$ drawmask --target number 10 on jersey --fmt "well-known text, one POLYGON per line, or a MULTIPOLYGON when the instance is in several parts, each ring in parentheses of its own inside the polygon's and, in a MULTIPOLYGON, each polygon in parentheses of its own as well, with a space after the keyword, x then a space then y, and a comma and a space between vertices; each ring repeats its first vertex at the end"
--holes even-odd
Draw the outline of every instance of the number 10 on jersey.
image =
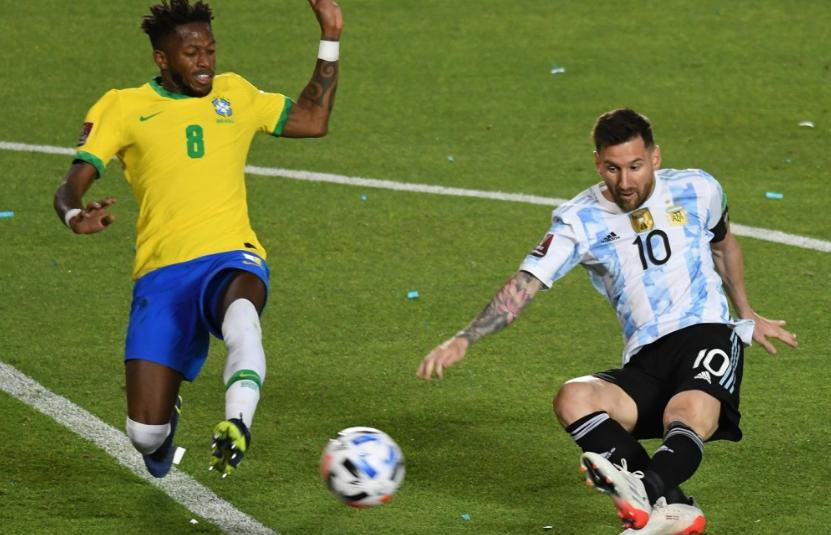
POLYGON ((639 234, 633 242, 638 247, 639 257, 644 270, 648 269, 647 256, 653 265, 661 265, 667 262, 671 255, 671 250, 668 237, 666 233, 659 229, 655 229, 648 233, 644 239, 639 234), (664 255, 661 259, 657 257, 653 248, 653 238, 656 237, 663 242, 663 249, 664 255))

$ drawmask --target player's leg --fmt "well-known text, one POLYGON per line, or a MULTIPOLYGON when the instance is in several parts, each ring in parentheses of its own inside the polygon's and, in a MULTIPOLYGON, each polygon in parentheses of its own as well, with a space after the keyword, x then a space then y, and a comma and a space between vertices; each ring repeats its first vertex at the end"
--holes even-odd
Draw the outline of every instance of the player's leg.
POLYGON ((226 475, 236 467, 250 444, 250 428, 260 396, 260 389, 265 378, 266 366, 259 316, 265 305, 267 289, 262 280, 255 274, 238 269, 221 275, 227 282, 222 289, 215 314, 228 351, 223 377, 225 385, 225 419, 214 428, 214 453, 211 466, 226 475))
POLYGON ((683 343, 676 366, 674 394, 664 408, 662 420, 664 429, 663 443, 656 451, 645 473, 645 479, 650 496, 661 496, 663 489, 677 485, 690 478, 700 465, 703 455, 704 442, 708 440, 725 439, 737 441, 741 439, 739 404, 739 392, 743 369, 743 347, 737 335, 727 325, 713 324, 703 324, 689 328, 690 335, 683 343))
POLYGON ((651 461, 644 473, 644 480, 649 496, 661 497, 664 493, 664 489, 676 487, 690 478, 698 468, 703 456, 704 442, 713 436, 719 425, 721 409, 721 402, 710 394, 699 390, 687 390, 675 394, 668 403, 663 418, 665 431, 662 443, 653 456, 651 461))
POLYGON ((171 466, 175 448, 173 442, 179 411, 178 392, 183 377, 181 373, 166 366, 149 361, 132 359, 127 360, 125 366, 128 409, 128 415, 126 423, 127 434, 135 448, 142 454, 149 472, 156 477, 162 477, 167 474, 171 466))
POLYGON ((581 469, 586 475, 586 482, 601 491, 610 495, 624 524, 641 528, 647 523, 652 508, 640 479, 640 472, 634 472, 649 462, 648 455, 631 433, 638 421, 638 406, 631 396, 618 385, 598 377, 588 376, 570 380, 562 386, 554 401, 555 412, 560 422, 584 451, 581 461, 581 469), (639 468, 632 468, 635 463, 639 468))
POLYGON ((649 456, 642 446, 631 434, 638 420, 638 409, 633 399, 619 386, 594 376, 584 376, 566 382, 559 390, 554 400, 554 411, 560 423, 583 451, 599 453, 617 465, 626 464, 631 470, 642 470, 649 464, 649 456))

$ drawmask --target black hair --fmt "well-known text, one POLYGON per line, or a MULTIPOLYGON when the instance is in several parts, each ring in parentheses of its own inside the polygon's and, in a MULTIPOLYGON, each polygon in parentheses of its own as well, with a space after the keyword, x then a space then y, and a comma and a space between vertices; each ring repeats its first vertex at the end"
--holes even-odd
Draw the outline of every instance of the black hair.
POLYGON ((599 151, 604 148, 624 143, 638 137, 642 138, 646 147, 651 148, 654 144, 651 123, 647 117, 629 108, 620 108, 602 114, 597 120, 593 129, 592 135, 596 150, 599 151))
POLYGON ((213 18, 212 10, 208 4, 200 0, 191 5, 188 0, 164 0, 161 4, 157 4, 150 7, 151 15, 143 17, 141 28, 149 36, 152 46, 158 50, 165 37, 175 32, 177 26, 195 22, 210 23, 213 18))

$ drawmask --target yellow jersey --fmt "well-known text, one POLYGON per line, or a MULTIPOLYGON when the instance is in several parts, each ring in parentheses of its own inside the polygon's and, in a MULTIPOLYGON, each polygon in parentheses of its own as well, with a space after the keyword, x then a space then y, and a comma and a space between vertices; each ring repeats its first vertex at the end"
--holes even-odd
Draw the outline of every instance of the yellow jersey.
POLYGON ((101 177, 113 155, 119 158, 138 203, 139 212, 136 227, 136 252, 133 269, 134 280, 157 268, 190 260, 205 255, 235 250, 247 250, 265 258, 266 254, 249 223, 244 176, 245 163, 253 136, 258 131, 280 136, 293 102, 282 94, 262 92, 238 74, 226 73, 215 76, 210 94, 198 98, 166 91, 156 79, 137 88, 110 90, 88 111, 75 158, 93 164, 101 177))

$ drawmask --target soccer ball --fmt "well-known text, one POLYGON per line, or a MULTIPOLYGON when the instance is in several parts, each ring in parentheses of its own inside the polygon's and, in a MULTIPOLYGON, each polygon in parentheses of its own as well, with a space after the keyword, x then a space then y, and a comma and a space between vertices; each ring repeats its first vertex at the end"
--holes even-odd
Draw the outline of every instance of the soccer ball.
POLYGON ((390 500, 403 482, 405 471, 403 454, 393 439, 380 430, 369 427, 350 427, 339 432, 336 437, 330 439, 323 452, 320 464, 321 477, 333 494, 346 504, 353 507, 371 507, 383 504, 390 500))

